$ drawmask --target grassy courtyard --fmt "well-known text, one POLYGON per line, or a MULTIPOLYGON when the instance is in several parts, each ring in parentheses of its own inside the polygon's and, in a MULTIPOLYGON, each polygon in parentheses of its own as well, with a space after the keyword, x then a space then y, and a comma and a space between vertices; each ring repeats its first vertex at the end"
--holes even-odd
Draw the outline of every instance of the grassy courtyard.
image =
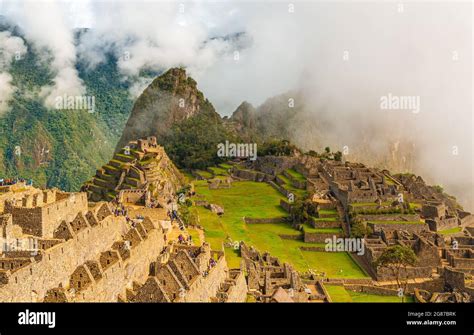
MULTIPOLYGON (((397 296, 388 296, 371 294, 346 290, 343 286, 333 285, 324 285, 327 291, 333 302, 363 302, 382 303, 401 302, 401 298, 397 296)), ((414 301, 412 297, 405 297, 404 302, 412 302, 414 301)))
MULTIPOLYGON (((280 200, 284 199, 282 195, 267 183, 244 181, 233 182, 231 188, 210 190, 206 181, 194 181, 196 194, 203 196, 206 201, 222 206, 226 212, 220 217, 203 207, 197 207, 200 223, 205 228, 205 240, 210 243, 212 248, 220 250, 227 237, 234 241, 242 241, 257 248, 261 252, 268 251, 274 256, 278 257, 281 261, 290 263, 298 270, 303 272, 312 269, 319 272, 325 272, 330 276, 346 278, 363 278, 367 276, 352 259, 345 253, 340 253, 301 251, 299 247, 321 246, 317 244, 305 243, 301 240, 294 240, 284 239, 279 235, 290 235, 299 236, 301 233, 285 223, 246 224, 243 218, 280 218, 284 218, 288 215, 279 205, 280 200)), ((231 248, 226 248, 226 257, 230 267, 238 267, 240 260, 238 253, 231 248)))

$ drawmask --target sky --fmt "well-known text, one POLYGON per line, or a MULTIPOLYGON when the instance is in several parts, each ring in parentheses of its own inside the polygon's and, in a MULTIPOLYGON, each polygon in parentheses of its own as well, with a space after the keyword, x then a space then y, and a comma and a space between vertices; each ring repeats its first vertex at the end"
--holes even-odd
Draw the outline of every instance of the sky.
MULTIPOLYGON (((474 195, 472 89, 472 4, 468 2, 438 2, 404 1, 402 5, 397 2, 253 1, 21 1, 0 0, 0 13, 17 23, 36 47, 49 49, 54 55, 52 66, 56 72, 54 84, 42 89, 45 105, 51 105, 55 96, 65 93, 72 95, 83 94, 84 87, 73 64, 80 58, 87 62, 91 70, 104 59, 105 52, 114 51, 119 58, 118 64, 123 77, 135 82, 130 92, 136 97, 150 82, 138 76, 141 69, 165 70, 173 66, 185 66, 221 115, 230 115, 243 100, 258 106, 273 96, 293 90, 301 92, 307 118, 303 120, 297 134, 306 148, 316 144, 313 124, 325 124, 324 131, 317 134, 339 149, 346 145, 361 156, 365 149, 376 153, 387 150, 387 139, 395 148, 404 144, 412 145, 416 154, 415 172, 427 177, 428 181, 442 185, 464 199, 466 205, 474 209, 474 195), (417 98, 420 108, 416 114, 409 108, 381 108, 380 100, 388 96, 417 98), (82 38, 79 45, 74 45, 72 30, 85 27, 91 28, 82 38)), ((0 71, 0 97, 11 95, 15 88, 9 85, 8 69, 0 71)), ((8 45, 19 42, 9 40, 8 45)))

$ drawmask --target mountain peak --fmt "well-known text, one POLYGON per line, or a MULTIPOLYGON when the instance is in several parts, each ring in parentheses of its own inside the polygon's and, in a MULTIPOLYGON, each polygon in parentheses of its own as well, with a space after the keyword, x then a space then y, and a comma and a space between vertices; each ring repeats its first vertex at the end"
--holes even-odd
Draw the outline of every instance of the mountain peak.
POLYGON ((116 149, 118 151, 131 140, 152 136, 156 136, 159 141, 170 132, 172 125, 194 116, 205 110, 208 112, 217 114, 213 108, 203 108, 209 104, 202 92, 198 90, 196 81, 187 74, 185 68, 171 68, 153 80, 153 81, 143 92, 136 101, 116 149))

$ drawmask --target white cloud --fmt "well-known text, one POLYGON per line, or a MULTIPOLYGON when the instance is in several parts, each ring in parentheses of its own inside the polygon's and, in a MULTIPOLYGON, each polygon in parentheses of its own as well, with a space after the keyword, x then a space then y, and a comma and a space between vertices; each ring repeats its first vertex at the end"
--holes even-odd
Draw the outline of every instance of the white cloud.
POLYGON ((50 87, 44 87, 42 91, 44 95, 46 107, 54 108, 54 100, 57 96, 66 94, 71 96, 84 94, 85 90, 75 67, 76 61, 76 50, 73 42, 73 34, 65 13, 67 3, 51 1, 26 1, 5 1, 4 6, 5 14, 22 29, 27 40, 32 41, 33 45, 40 51, 48 50, 52 54, 53 58, 51 66, 55 76, 53 80, 54 84, 50 87))
POLYGON ((8 102, 11 100, 12 96, 16 89, 12 84, 12 78, 8 71, 11 65, 14 60, 21 57, 26 53, 27 49, 22 38, 11 36, 11 32, 5 31, 0 33, 0 115, 3 115, 8 109, 8 102))
POLYGON ((8 109, 8 103, 11 99, 14 92, 15 92, 15 88, 11 83, 12 78, 10 74, 5 72, 4 73, 0 73, 0 116, 2 116, 8 109))

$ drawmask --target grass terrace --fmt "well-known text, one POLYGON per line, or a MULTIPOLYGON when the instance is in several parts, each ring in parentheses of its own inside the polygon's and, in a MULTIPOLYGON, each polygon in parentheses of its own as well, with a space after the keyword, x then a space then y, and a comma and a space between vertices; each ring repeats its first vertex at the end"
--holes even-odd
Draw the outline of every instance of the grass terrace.
POLYGON ((462 231, 462 227, 457 227, 453 228, 444 230, 437 232, 443 235, 449 235, 458 233, 462 231))
MULTIPOLYGON (((325 272, 329 275, 336 277, 349 278, 363 278, 368 277, 352 259, 347 253, 338 253, 303 251, 299 247, 321 246, 325 245, 313 243, 304 243, 303 240, 285 239, 280 235, 289 235, 299 238, 302 234, 283 221, 287 214, 279 205, 280 200, 284 198, 280 193, 267 183, 246 181, 237 181, 233 183, 231 188, 210 190, 205 180, 194 181, 196 193, 203 196, 207 202, 223 206, 224 214, 220 217, 203 207, 197 207, 200 220, 200 225, 204 227, 206 241, 210 243, 213 249, 221 250, 228 236, 233 241, 243 241, 248 245, 253 246, 261 252, 267 251, 273 256, 278 257, 280 261, 292 264, 296 270, 304 272, 310 269, 325 272), (252 218, 282 218, 282 223, 270 223, 246 224, 243 217, 252 218)), ((225 248, 227 262, 231 268, 239 266, 241 258, 237 251, 232 248, 225 248)))
POLYGON ((218 167, 210 167, 208 168, 214 175, 219 176, 228 176, 229 174, 226 168, 218 167))
POLYGON ((219 167, 227 170, 228 169, 232 168, 234 166, 228 163, 222 163, 217 166, 219 167))
POLYGON ((279 174, 278 177, 282 180, 284 181, 284 185, 282 185, 282 187, 291 192, 298 198, 303 199, 307 197, 307 195, 308 195, 306 190, 300 189, 297 188, 292 185, 290 180, 285 176, 283 174, 279 174))
POLYGON ((201 177, 205 179, 209 179, 213 177, 213 174, 207 171, 200 170, 196 170, 195 173, 199 175, 201 177))
POLYGON ((311 218, 315 221, 334 221, 334 222, 339 220, 339 218, 337 217, 325 217, 321 218, 313 217, 311 218))
POLYGON ((325 215, 338 216, 338 213, 336 209, 321 209, 317 212, 320 214, 325 215))
POLYGON ((309 223, 303 223, 303 228, 305 232, 312 233, 329 233, 338 234, 343 232, 342 228, 316 228, 312 227, 309 223))
POLYGON ((292 177, 296 180, 301 181, 306 181, 306 177, 302 174, 298 172, 293 169, 287 169, 286 172, 292 177))

